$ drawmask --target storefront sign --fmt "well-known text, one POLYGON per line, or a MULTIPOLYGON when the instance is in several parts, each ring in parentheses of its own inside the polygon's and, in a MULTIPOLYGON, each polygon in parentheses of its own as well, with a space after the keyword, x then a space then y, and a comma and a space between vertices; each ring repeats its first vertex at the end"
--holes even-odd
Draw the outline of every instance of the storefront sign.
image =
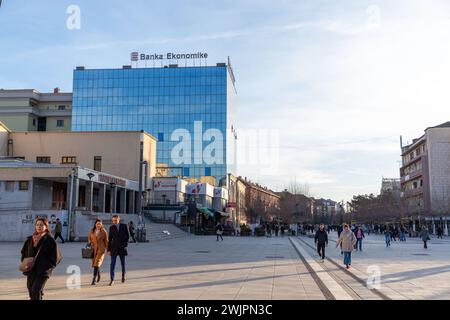
POLYGON ((173 179, 153 179, 154 192, 155 191, 182 191, 181 188, 181 179, 175 178, 173 179))
POLYGON ((111 184, 113 183, 117 185, 118 186, 125 187, 126 185, 126 181, 122 179, 109 176, 101 174, 99 174, 98 179, 99 183, 100 182, 111 184))

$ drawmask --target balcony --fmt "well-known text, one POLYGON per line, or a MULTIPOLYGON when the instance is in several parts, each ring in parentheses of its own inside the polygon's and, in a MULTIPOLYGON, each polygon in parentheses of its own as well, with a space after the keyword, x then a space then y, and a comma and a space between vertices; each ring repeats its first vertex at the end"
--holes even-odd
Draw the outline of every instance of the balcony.
POLYGON ((403 169, 413 163, 418 161, 422 159, 422 157, 426 154, 421 154, 418 156, 414 157, 414 158, 407 161, 403 163, 402 167, 400 168, 403 169))
POLYGON ((418 170, 408 174, 402 176, 400 181, 402 184, 406 182, 414 179, 419 177, 423 175, 423 171, 422 170, 418 170))
POLYGON ((420 195, 424 193, 424 188, 422 187, 417 187, 419 188, 408 190, 406 190, 402 192, 404 198, 414 197, 420 195))

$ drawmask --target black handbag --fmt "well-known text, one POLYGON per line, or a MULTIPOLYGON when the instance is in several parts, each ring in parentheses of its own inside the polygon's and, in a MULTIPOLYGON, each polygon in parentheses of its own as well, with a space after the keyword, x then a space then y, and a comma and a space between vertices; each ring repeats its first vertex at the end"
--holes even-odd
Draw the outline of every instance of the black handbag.
POLYGON ((88 243, 85 248, 83 248, 81 249, 82 253, 82 258, 85 259, 92 259, 94 256, 94 251, 89 243, 88 243))

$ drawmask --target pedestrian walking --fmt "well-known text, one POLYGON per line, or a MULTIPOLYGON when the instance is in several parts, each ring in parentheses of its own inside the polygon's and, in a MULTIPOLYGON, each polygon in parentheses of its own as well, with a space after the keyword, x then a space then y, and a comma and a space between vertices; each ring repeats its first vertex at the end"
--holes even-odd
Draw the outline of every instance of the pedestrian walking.
POLYGON ((362 242, 365 237, 363 230, 362 231, 361 227, 357 226, 355 230, 355 235, 357 240, 356 245, 356 250, 362 251, 362 242))
POLYGON ((337 230, 338 238, 339 238, 343 230, 343 225, 339 225, 337 228, 337 230))
MULTIPOLYGON (((337 229, 338 236, 338 240, 339 239, 344 229, 344 225, 346 224, 341 224, 343 225, 339 225, 337 229)), ((340 245, 341 249, 341 255, 343 255, 342 246, 342 244, 340 245)))
POLYGON ((130 237, 133 241, 133 243, 134 243, 138 244, 137 243, 135 236, 135 229, 133 221, 130 221, 128 224, 128 226, 130 237))
POLYGON ((356 238, 355 234, 351 231, 347 223, 345 226, 344 224, 344 229, 339 238, 336 245, 336 249, 340 244, 344 255, 344 265, 346 265, 346 268, 349 269, 351 265, 351 255, 353 250, 356 243, 356 238))
POLYGON ((438 239, 442 239, 443 237, 443 231, 440 225, 437 229, 437 231, 438 239))
POLYGON ((100 269, 103 263, 105 254, 108 247, 108 235, 103 225, 102 220, 98 219, 95 222, 93 227, 88 236, 88 241, 93 251, 92 264, 93 269, 94 267, 93 275, 93 279, 91 285, 95 285, 96 283, 100 282, 101 276, 101 271, 100 269))
POLYGON ((126 224, 120 223, 120 215, 112 215, 112 224, 109 229, 108 242, 107 250, 109 255, 111 256, 110 273, 110 278, 111 280, 109 285, 111 286, 114 284, 115 274, 115 267, 118 255, 121 263, 122 275, 122 283, 125 282, 126 268, 126 257, 128 254, 127 250, 129 238, 129 233, 128 228, 126 224))
POLYGON ((216 230, 216 234, 217 238, 216 241, 219 241, 219 236, 223 242, 223 235, 222 237, 223 232, 223 228, 221 224, 219 223, 221 222, 218 222, 215 229, 216 230))
POLYGON ((391 243, 391 233, 389 228, 385 228, 384 232, 386 247, 390 247, 391 243))
POLYGON ((429 232, 426 226, 424 226, 421 231, 420 236, 422 240, 424 243, 424 249, 425 249, 429 248, 427 247, 427 243, 430 239, 429 234, 429 232))
POLYGON ((328 235, 326 230, 324 224, 321 224, 318 231, 316 232, 315 237, 315 242, 319 256, 321 257, 321 261, 323 262, 325 258, 325 248, 328 244, 328 235))
POLYGON ((52 237, 47 218, 37 218, 34 227, 35 229, 33 234, 27 238, 21 251, 21 264, 20 269, 27 278, 27 287, 30 299, 33 300, 42 300, 45 286, 53 271, 59 262, 61 258, 58 250, 56 241, 52 237))
POLYGON ((62 223, 61 223, 59 218, 57 218, 56 221, 55 230, 55 234, 54 236, 55 242, 59 237, 62 241, 63 244, 65 242, 62 236, 62 223))

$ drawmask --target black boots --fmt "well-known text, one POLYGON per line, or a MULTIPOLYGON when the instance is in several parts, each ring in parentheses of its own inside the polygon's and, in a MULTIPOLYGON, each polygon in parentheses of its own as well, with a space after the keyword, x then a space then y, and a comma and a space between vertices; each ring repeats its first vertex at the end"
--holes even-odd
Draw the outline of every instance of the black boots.
POLYGON ((126 274, 122 273, 122 283, 124 283, 126 279, 125 280, 125 275, 126 274))
POLYGON ((94 271, 93 278, 91 285, 94 285, 100 281, 100 272, 99 267, 94 267, 94 271))

